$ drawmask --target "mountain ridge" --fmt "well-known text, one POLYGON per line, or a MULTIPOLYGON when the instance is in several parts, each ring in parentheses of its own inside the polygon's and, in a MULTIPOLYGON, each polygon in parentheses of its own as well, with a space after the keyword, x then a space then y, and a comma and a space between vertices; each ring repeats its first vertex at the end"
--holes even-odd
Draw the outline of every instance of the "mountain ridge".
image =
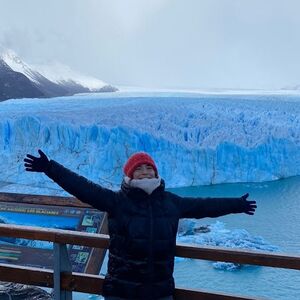
MULTIPOLYGON (((116 92, 118 89, 102 81, 95 78, 76 73, 66 66, 62 65, 58 68, 57 73, 61 70, 66 70, 69 72, 64 72, 58 80, 52 78, 48 78, 45 68, 41 73, 36 67, 31 66, 25 62, 14 52, 6 49, 1 51, 0 56, 0 101, 2 101, 14 98, 48 98, 60 96, 70 96, 78 93, 101 92, 116 92)), ((52 73, 56 72, 55 67, 52 73)), ((47 67, 51 69, 51 65, 47 67)))

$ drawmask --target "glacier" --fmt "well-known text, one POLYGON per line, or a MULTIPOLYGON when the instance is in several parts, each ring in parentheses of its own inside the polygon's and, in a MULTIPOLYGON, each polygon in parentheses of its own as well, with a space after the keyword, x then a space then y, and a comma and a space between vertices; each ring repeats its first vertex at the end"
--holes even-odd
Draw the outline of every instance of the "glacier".
POLYGON ((292 176, 300 175, 300 92, 294 92, 216 92, 128 91, 124 90, 116 93, 98 94, 86 94, 48 99, 13 99, 0 103, 0 160, 2 165, 0 172, 0 190, 11 192, 45 193, 59 195, 64 195, 63 191, 43 174, 25 172, 22 161, 27 153, 35 155, 40 147, 48 156, 74 171, 108 188, 117 189, 122 179, 123 174, 122 167, 129 156, 136 151, 146 151, 155 159, 161 177, 165 179, 167 187, 178 187, 240 182, 257 182, 275 180, 292 176))

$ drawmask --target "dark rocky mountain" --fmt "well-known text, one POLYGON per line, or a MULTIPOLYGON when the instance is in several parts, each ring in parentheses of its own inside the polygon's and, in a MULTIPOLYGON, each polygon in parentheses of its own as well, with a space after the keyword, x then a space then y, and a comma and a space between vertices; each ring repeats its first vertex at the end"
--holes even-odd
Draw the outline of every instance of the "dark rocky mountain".
POLYGON ((45 94, 30 81, 24 74, 17 72, 13 71, 1 58, 0 61, 0 101, 12 98, 26 98, 45 97, 45 94))

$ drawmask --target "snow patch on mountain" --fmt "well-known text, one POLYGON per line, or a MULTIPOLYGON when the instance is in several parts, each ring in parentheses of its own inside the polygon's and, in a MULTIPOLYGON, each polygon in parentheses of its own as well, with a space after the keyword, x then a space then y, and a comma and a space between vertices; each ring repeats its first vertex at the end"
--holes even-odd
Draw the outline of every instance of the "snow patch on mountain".
POLYGON ((1 53, 0 56, 3 60, 13 71, 18 72, 23 74, 29 79, 34 82, 34 83, 39 84, 39 79, 38 81, 37 75, 41 75, 36 71, 35 71, 27 64, 23 61, 21 59, 14 51, 10 50, 6 50, 1 53))
POLYGON ((108 84, 103 81, 90 76, 87 76, 73 70, 68 66, 62 64, 56 61, 55 63, 47 65, 34 65, 34 69, 37 69, 44 76, 52 81, 57 83, 62 84, 66 82, 74 82, 83 86, 87 88, 91 91, 96 91, 102 88, 108 84))

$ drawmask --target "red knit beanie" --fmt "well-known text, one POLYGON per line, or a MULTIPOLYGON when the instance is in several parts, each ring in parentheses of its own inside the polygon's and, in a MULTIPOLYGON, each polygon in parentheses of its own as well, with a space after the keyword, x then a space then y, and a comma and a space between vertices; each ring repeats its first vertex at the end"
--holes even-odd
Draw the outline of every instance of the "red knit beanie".
POLYGON ((129 158, 125 164, 123 170, 124 170, 124 174, 130 178, 134 177, 133 176, 133 174, 136 168, 143 164, 145 164, 149 165, 154 169, 156 177, 157 175, 157 168, 154 161, 151 157, 151 156, 144 152, 138 152, 129 157, 129 158))

